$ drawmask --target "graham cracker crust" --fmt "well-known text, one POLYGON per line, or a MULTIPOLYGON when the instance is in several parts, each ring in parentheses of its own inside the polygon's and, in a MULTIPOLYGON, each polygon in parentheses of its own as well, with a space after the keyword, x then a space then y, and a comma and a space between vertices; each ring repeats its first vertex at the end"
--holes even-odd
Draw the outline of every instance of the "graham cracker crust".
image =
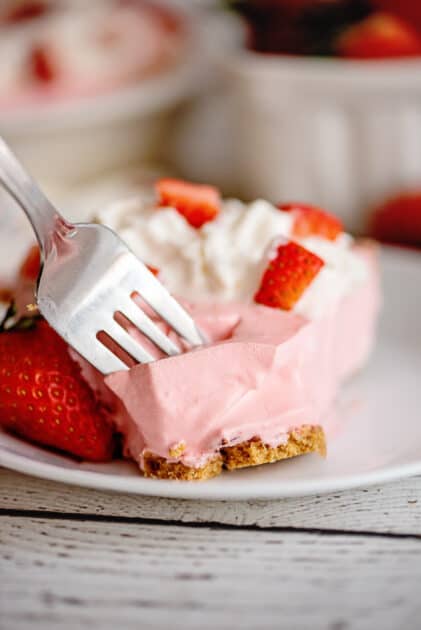
POLYGON ((323 458, 326 454, 326 442, 323 427, 306 425, 290 433, 287 442, 274 447, 267 445, 257 438, 232 446, 221 449, 220 453, 202 467, 198 468, 189 467, 181 462, 170 462, 164 458, 147 452, 144 457, 144 474, 148 477, 163 479, 192 480, 205 480, 219 475, 224 467, 229 470, 246 467, 266 464, 312 452, 318 452, 323 458))
POLYGON ((207 462, 205 466, 199 468, 195 468, 187 466, 181 462, 169 462, 164 458, 147 452, 144 456, 143 471, 145 476, 154 478, 165 479, 173 479, 190 481, 197 480, 205 480, 217 476, 222 472, 223 462, 221 455, 218 455, 213 459, 207 462))
POLYGON ((297 430, 292 431, 287 442, 274 447, 264 444, 260 439, 256 439, 233 446, 225 448, 221 451, 224 461, 224 467, 229 470, 275 462, 280 460, 298 456, 310 452, 316 452, 323 456, 326 456, 326 444, 324 430, 319 426, 305 426, 297 430))

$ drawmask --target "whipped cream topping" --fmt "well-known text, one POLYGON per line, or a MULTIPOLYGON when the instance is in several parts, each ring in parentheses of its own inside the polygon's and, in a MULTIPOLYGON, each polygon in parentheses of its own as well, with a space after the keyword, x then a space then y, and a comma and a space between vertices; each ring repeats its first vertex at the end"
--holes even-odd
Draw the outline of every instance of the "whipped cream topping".
MULTIPOLYGON (((248 204, 229 199, 223 202, 219 216, 199 229, 193 228, 173 207, 155 208, 152 196, 145 195, 136 198, 116 203, 97 214, 97 220, 116 231, 140 259, 160 270, 160 278, 172 293, 193 302, 252 302, 269 259, 271 246, 278 237, 291 238, 293 223, 292 214, 281 211, 266 201, 258 200, 248 204)), ((344 233, 333 242, 319 237, 294 239, 321 258, 326 263, 294 307, 294 312, 309 319, 321 317, 331 304, 363 285, 367 277, 366 263, 353 251, 353 239, 344 233)))
POLYGON ((19 6, 12 0, 8 0, 0 9, 0 105, 15 105, 20 97, 32 95, 48 87, 50 97, 57 97, 61 94, 90 92, 140 77, 168 63, 179 54, 181 41, 179 24, 173 13, 135 0, 126 3, 110 0, 39 0, 39 14, 23 19, 12 18, 19 6), (43 55, 42 68, 34 68, 34 51, 41 50, 43 55), (38 75, 52 72, 50 78, 38 75))

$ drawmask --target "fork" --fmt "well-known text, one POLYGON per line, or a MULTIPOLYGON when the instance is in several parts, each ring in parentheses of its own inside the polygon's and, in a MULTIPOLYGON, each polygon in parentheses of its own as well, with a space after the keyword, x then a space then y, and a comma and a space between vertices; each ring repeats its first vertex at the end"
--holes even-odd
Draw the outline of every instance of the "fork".
POLYGON ((137 294, 182 338, 194 347, 203 344, 204 339, 192 318, 146 267, 111 229, 101 225, 82 223, 72 224, 61 215, 27 173, 4 141, 0 137, 0 183, 11 195, 27 215, 39 243, 42 263, 35 296, 39 311, 63 339, 103 374, 128 369, 127 364, 99 339, 100 333, 104 333, 137 362, 146 363, 156 360, 155 356, 130 334, 116 320, 116 313, 120 313, 166 355, 174 356, 182 351, 148 316, 132 298, 137 294))

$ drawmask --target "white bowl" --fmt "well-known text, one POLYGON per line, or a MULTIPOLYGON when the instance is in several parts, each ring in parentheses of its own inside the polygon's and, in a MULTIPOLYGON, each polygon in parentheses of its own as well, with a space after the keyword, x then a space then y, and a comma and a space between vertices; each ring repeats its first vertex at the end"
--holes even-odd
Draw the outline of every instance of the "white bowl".
POLYGON ((421 64, 420 60, 377 62, 353 62, 336 59, 289 59, 244 52, 230 58, 229 68, 235 92, 238 127, 236 136, 242 139, 237 148, 237 165, 242 193, 246 196, 264 195, 272 199, 301 199, 320 204, 337 212, 352 230, 364 229, 368 207, 399 189, 421 184, 421 64))
POLYGON ((191 92, 193 67, 189 63, 178 66, 173 73, 166 73, 144 81, 140 84, 82 102, 51 106, 38 110, 17 112, 12 114, 0 114, 0 133, 12 146, 32 174, 44 182, 54 181, 67 185, 80 179, 92 177, 108 169, 112 169, 135 162, 154 159, 159 155, 175 106, 191 92))
POLYGON ((190 125, 196 133, 200 125, 206 141, 190 165, 183 163, 183 170, 196 178, 213 181, 223 187, 225 191, 248 199, 262 197, 272 200, 301 200, 319 204, 331 209, 343 218, 349 229, 359 231, 365 227, 367 208, 384 197, 402 188, 421 184, 421 60, 361 62, 337 59, 287 57, 255 53, 240 47, 225 59, 225 87, 215 99, 224 113, 224 129, 209 108, 209 100, 197 111, 184 132, 188 138, 190 125))

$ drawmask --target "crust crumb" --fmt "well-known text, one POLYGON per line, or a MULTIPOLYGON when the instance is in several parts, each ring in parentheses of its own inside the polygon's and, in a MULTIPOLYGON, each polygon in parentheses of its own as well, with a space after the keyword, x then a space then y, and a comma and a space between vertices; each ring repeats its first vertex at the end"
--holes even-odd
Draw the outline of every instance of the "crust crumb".
POLYGON ((175 458, 179 458, 183 453, 186 449, 186 445, 185 442, 181 441, 169 449, 169 453, 170 457, 175 458))
POLYGON ((151 453, 146 453, 144 456, 143 473, 148 477, 163 479, 174 479, 191 481, 194 480, 204 480, 209 479, 220 474, 222 470, 222 458, 219 454, 204 466, 199 468, 195 468, 187 466, 181 462, 169 462, 164 458, 151 453))

